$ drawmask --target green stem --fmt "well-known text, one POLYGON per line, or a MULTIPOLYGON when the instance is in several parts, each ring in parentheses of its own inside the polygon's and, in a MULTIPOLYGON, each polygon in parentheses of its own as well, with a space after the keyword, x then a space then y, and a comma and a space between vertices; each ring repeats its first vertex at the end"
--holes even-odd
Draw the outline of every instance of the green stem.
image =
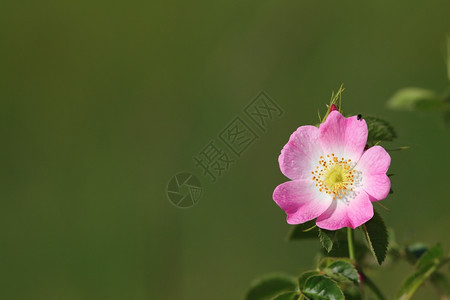
POLYGON ((354 248, 353 241, 353 231, 352 229, 348 227, 347 230, 348 248, 349 252, 349 256, 351 260, 355 260, 354 248))

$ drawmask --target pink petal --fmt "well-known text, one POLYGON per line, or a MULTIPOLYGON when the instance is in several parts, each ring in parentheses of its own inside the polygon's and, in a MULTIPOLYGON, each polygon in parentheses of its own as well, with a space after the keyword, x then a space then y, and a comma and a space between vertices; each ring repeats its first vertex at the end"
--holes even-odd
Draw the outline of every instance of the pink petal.
POLYGON ((313 126, 301 126, 290 137, 289 141, 283 148, 279 157, 279 163, 282 173, 291 180, 302 179, 311 179, 311 172, 317 164, 319 158, 322 154, 321 146, 318 139, 319 129, 313 126))
POLYGON ((361 183, 364 190, 372 197, 372 201, 378 201, 386 198, 389 193, 391 185, 390 180, 386 173, 390 165, 391 159, 385 149, 380 146, 374 146, 365 151, 355 167, 357 171, 361 172, 362 179, 361 183))
POLYGON ((277 186, 273 194, 273 198, 280 208, 286 212, 287 216, 287 223, 292 224, 299 224, 314 219, 323 213, 331 205, 332 197, 318 191, 312 180, 297 180, 286 182, 277 186))
POLYGON ((320 125, 319 133, 319 137, 324 153, 329 154, 333 153, 339 157, 349 158, 354 161, 358 161, 362 154, 367 141, 368 131, 366 123, 364 119, 357 120, 357 116, 346 118, 337 111, 331 111, 325 122, 320 125))
POLYGON ((368 195, 365 191, 361 190, 355 193, 354 198, 347 198, 347 202, 342 199, 335 199, 327 210, 321 215, 317 219, 316 223, 318 227, 329 230, 337 230, 346 227, 355 228, 365 223, 373 217, 373 207, 368 195))

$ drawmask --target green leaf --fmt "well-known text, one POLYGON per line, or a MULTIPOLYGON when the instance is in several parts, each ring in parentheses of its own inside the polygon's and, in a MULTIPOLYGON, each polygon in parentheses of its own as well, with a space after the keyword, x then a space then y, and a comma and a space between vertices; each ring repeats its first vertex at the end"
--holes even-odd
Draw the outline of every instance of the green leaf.
POLYGON ((298 292, 287 292, 278 295, 272 298, 272 300, 297 300, 299 297, 300 296, 298 292))
POLYGON ((393 109, 410 111, 419 110, 417 111, 437 110, 443 107, 444 103, 440 97, 433 91, 426 89, 414 87, 410 87, 399 90, 395 93, 388 102, 388 107, 393 109))
POLYGON ((383 220, 379 214, 374 209, 374 215, 372 219, 367 222, 362 226, 367 242, 368 242, 369 248, 376 259, 380 266, 384 260, 386 256, 388 244, 388 234, 386 226, 383 220))
POLYGON ((308 279, 305 285, 305 287, 301 292, 311 300, 345 300, 343 293, 340 289, 336 282, 325 276, 321 275, 316 275, 318 276, 313 276, 308 279))
POLYGON ((359 284, 359 275, 357 270, 350 259, 346 258, 339 258, 325 257, 319 262, 318 267, 321 271, 336 281, 341 282, 349 281, 354 283, 359 284))
MULTIPOLYGON (((361 290, 358 288, 354 286, 346 286, 343 290, 345 300, 360 300, 364 299, 362 295, 361 294, 361 290)), ((368 298, 366 299, 370 299, 372 298, 368 298)))
POLYGON ((420 258, 417 263, 415 268, 418 270, 425 268, 427 268, 431 265, 439 264, 442 260, 443 256, 443 250, 441 245, 437 244, 429 249, 424 254, 420 256, 420 258))
POLYGON ((306 289, 305 288, 305 286, 308 279, 313 276, 319 275, 321 274, 317 271, 306 271, 299 276, 298 281, 300 290, 306 289))
POLYGON ((358 285, 360 281, 358 272, 353 264, 346 260, 341 259, 336 261, 331 264, 326 268, 323 271, 329 276, 333 279, 339 282, 351 281, 352 282, 358 285))
POLYGON ((367 143, 370 147, 381 141, 393 141, 397 136, 397 135, 392 126, 386 121, 380 118, 368 116, 369 117, 364 117, 365 122, 366 121, 368 129, 368 136, 367 143))
POLYGON ((352 261, 351 259, 344 257, 343 258, 339 257, 323 257, 318 264, 318 269, 321 270, 322 270, 328 267, 332 264, 338 261, 343 261, 351 263, 352 261))
POLYGON ((256 280, 252 283, 250 288, 247 292, 244 298, 246 300, 269 300, 283 292, 294 291, 297 289, 297 283, 296 279, 290 276, 283 274, 268 274, 256 280))
MULTIPOLYGON (((338 260, 339 260, 339 258, 331 257, 325 257, 321 259, 318 264, 318 269, 321 270, 325 269, 326 268, 333 263, 338 260)), ((343 258, 341 259, 345 259, 347 258, 343 258)))
POLYGON ((335 232, 322 229, 319 228, 318 233, 319 239, 321 244, 325 249, 328 253, 329 252, 332 250, 333 246, 333 236, 335 232))
POLYGON ((409 276, 403 283, 398 294, 397 295, 395 299, 398 300, 406 300, 411 299, 412 296, 420 285, 434 272, 434 268, 430 270, 423 270, 415 273, 409 276))
POLYGON ((424 282, 426 280, 440 267, 443 260, 443 252, 442 248, 439 244, 429 249, 425 254, 423 254, 420 258, 415 267, 416 271, 405 280, 402 285, 397 295, 396 299, 401 300, 407 300, 411 298, 414 293, 424 282))
POLYGON ((311 238, 316 238, 318 234, 318 228, 315 224, 315 220, 313 220, 300 224, 293 226, 292 227, 292 228, 288 234, 287 239, 290 240, 295 240, 311 238))

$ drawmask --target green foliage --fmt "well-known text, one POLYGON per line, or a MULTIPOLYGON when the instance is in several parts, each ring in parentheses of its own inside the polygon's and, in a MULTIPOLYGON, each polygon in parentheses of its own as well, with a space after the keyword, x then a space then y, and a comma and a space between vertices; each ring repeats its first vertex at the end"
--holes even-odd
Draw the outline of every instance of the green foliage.
POLYGON ((435 265, 441 262, 443 258, 443 250, 441 245, 439 244, 438 244, 428 250, 421 256, 416 265, 416 269, 422 269, 430 267, 431 265, 435 265))
POLYGON ((323 275, 317 275, 308 278, 305 284, 305 288, 301 292, 311 300, 345 300, 343 293, 336 282, 329 278, 323 275))
POLYGON ((374 215, 372 219, 365 223, 362 227, 367 241, 370 249, 372 253, 380 266, 384 260, 386 256, 388 244, 388 234, 386 226, 381 216, 374 210, 374 215))
MULTIPOLYGON (((412 244, 406 247, 399 245, 395 240, 395 236, 393 230, 388 230, 382 218, 376 210, 373 218, 361 226, 367 245, 363 242, 363 238, 355 238, 353 229, 345 228, 334 231, 325 230, 317 227, 314 220, 293 226, 288 235, 288 240, 300 240, 318 237, 323 249, 321 250, 322 256, 317 265, 316 269, 304 272, 299 276, 297 281, 287 275, 271 275, 254 282, 245 299, 250 300, 326 300, 331 299, 364 300, 371 299, 386 300, 380 288, 362 271, 367 268, 379 268, 389 254, 389 266, 401 260, 407 261, 415 266, 414 273, 405 279, 395 299, 400 300, 408 300, 426 280, 436 289, 443 299, 447 299, 450 295, 450 284, 443 272, 437 272, 440 267, 450 261, 450 258, 444 258, 443 251, 439 245, 429 248, 425 245, 420 243, 412 244), (375 260, 370 259, 369 252, 374 256, 375 260), (367 295, 365 289, 369 290, 367 295)), ((391 107, 402 109, 409 109, 426 110, 442 108, 441 103, 449 109, 449 124, 450 122, 450 89, 447 96, 439 98, 433 92, 421 89, 406 89, 399 92, 390 102, 391 107)), ((364 118, 368 127, 368 136, 367 145, 372 146, 384 141, 393 141, 397 136, 392 126, 385 120, 369 116, 364 118)), ((342 86, 337 94, 333 94, 330 105, 335 104, 341 112, 340 99, 343 90, 342 86)), ((387 151, 404 150, 409 147, 400 147, 387 151)), ((327 112, 322 122, 329 113, 329 108, 327 112)), ((388 174, 389 178, 394 175, 388 174)))
POLYGON ((253 282, 250 288, 247 292, 244 298, 246 300, 269 300, 278 295, 284 292, 288 292, 295 291, 297 287, 297 283, 296 279, 290 276, 283 274, 269 274, 258 279, 253 282))
POLYGON ((327 252, 330 252, 332 250, 333 246, 333 235, 334 233, 335 232, 322 229, 319 229, 318 235, 321 244, 327 252))
POLYGON ((392 126, 386 121, 380 118, 368 116, 369 117, 364 117, 368 127, 368 134, 367 145, 372 146, 382 141, 393 141, 397 136, 397 135, 392 126))
POLYGON ((292 241, 295 240, 299 240, 319 237, 319 240, 321 244, 327 252, 331 251, 333 247, 333 239, 335 235, 336 231, 330 231, 318 228, 315 224, 315 220, 311 220, 302 224, 295 225, 288 234, 287 239, 292 241))
POLYGON ((289 240, 298 240, 312 238, 316 238, 318 235, 318 228, 315 224, 315 220, 313 220, 300 224, 291 227, 293 228, 289 231, 287 238, 289 240))
POLYGON ((344 259, 339 259, 331 264, 326 268, 323 271, 331 278, 339 282, 347 280, 356 284, 360 283, 358 272, 353 264, 348 261, 344 259))
POLYGON ((352 282, 359 285, 359 277, 358 272, 355 266, 353 261, 347 258, 342 258, 324 257, 319 263, 318 267, 324 275, 325 274, 334 280, 338 282, 352 282))
POLYGON ((298 279, 299 286, 300 290, 304 290, 305 288, 306 283, 309 278, 313 276, 320 275, 321 273, 317 271, 313 270, 315 271, 307 271, 301 274, 298 279))
POLYGON ((349 295, 354 294, 354 288, 359 289, 359 277, 358 272, 352 261, 346 258, 339 258, 325 257, 319 262, 317 270, 304 272, 299 277, 299 287, 302 294, 309 299, 344 299, 344 291, 349 295))
POLYGON ((405 279, 397 295, 396 300, 406 300, 411 299, 412 296, 417 289, 421 285, 441 266, 447 262, 448 262, 448 259, 444 259, 443 255, 443 251, 442 247, 438 244, 430 249, 420 257, 415 267, 415 272, 405 279))
MULTIPOLYGON (((343 291, 345 299, 348 300, 367 300, 363 298, 361 294, 361 290, 359 288, 355 287, 346 287, 343 291)), ((371 298, 367 298, 369 299, 371 300, 371 298)))
POLYGON ((394 109, 412 111, 416 110, 421 111, 437 110, 441 109, 444 105, 444 101, 433 91, 421 88, 413 87, 408 87, 400 90, 392 96, 388 103, 388 107, 394 109))

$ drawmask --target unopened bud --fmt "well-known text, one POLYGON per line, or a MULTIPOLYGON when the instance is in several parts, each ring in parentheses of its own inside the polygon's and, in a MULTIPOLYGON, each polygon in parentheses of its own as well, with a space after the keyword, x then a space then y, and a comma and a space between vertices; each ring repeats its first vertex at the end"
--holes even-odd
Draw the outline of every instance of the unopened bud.
POLYGON ((330 112, 335 111, 337 111, 338 110, 335 104, 332 104, 330 107, 330 112))

